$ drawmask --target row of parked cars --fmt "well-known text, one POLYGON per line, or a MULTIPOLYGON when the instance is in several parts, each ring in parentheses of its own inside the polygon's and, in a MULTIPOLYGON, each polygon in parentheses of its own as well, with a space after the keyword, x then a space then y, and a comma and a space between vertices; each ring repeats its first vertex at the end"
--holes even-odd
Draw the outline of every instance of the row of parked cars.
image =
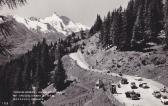
POLYGON ((163 104, 168 105, 168 93, 165 87, 161 89, 159 90, 161 91, 154 91, 152 94, 153 96, 159 99, 160 99, 163 104))
MULTIPOLYGON (((167 92, 166 87, 163 88, 159 90, 161 91, 154 91, 152 94, 153 96, 161 100, 161 101, 164 105, 168 105, 168 90, 167 92)), ((141 96, 140 93, 133 91, 129 91, 125 92, 125 94, 127 98, 131 98, 133 100, 139 100, 141 96)), ((140 88, 142 88, 146 89, 150 88, 147 83, 143 82, 141 82, 139 85, 140 88)), ((131 82, 130 85, 131 89, 133 89, 133 90, 138 88, 138 87, 135 82, 131 82)), ((122 84, 129 84, 128 80, 126 78, 122 78, 121 83, 122 84)), ((136 77, 136 79, 134 80, 141 81, 142 81, 142 79, 141 77, 136 77)))
MULTIPOLYGON (((139 87, 145 89, 150 88, 147 83, 142 82, 138 85, 137 86, 135 82, 131 82, 130 85, 131 89, 133 89, 133 91, 129 91, 125 92, 126 97, 131 99, 134 100, 139 100, 141 96, 140 93, 134 91, 134 89, 137 89, 139 87)), ((121 83, 122 84, 129 84, 128 80, 126 78, 122 78, 121 83)), ((141 81, 142 81, 142 78, 140 77, 136 77, 136 79, 134 80, 141 81)))
MULTIPOLYGON (((139 88, 140 87, 145 89, 150 88, 147 83, 142 82, 142 83, 139 84, 139 88)), ((133 89, 137 89, 138 87, 135 82, 131 82, 130 85, 131 88, 133 89)), ((122 78, 121 83, 122 84, 128 84, 129 83, 127 79, 126 78, 122 78)), ((139 79, 137 79, 140 81, 143 81, 139 79)))

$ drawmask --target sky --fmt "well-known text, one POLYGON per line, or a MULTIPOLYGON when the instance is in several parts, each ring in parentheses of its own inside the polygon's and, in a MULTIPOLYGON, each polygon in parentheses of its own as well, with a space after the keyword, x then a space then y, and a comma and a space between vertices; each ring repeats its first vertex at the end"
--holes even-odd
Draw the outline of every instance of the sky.
POLYGON ((29 17, 34 16, 40 18, 44 18, 48 16, 50 16, 55 12, 60 15, 63 15, 68 17, 74 21, 77 22, 79 22, 88 26, 94 25, 93 24, 96 18, 96 15, 99 14, 103 17, 109 12, 107 11, 111 11, 114 9, 119 7, 120 6, 126 7, 128 3, 129 0, 27 0, 28 3, 26 5, 13 10, 10 10, 5 7, 4 7, 0 10, 0 14, 12 14, 18 15, 24 17, 29 17))

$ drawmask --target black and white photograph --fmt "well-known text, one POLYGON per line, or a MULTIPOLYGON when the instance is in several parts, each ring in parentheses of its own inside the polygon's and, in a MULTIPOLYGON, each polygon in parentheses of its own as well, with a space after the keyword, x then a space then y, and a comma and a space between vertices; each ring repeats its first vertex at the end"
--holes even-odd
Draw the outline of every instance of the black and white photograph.
POLYGON ((168 106, 168 0, 0 0, 0 106, 168 106))

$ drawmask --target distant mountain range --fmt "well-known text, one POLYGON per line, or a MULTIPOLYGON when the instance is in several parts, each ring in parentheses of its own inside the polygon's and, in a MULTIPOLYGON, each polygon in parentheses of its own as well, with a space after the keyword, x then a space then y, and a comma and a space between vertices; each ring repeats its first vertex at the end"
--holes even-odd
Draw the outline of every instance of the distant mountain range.
POLYGON ((69 17, 64 16, 60 16, 56 13, 55 13, 51 16, 47 17, 43 19, 34 17, 27 18, 23 18, 15 15, 14 18, 17 22, 24 24, 28 29, 39 31, 45 33, 55 32, 60 33, 66 36, 72 33, 73 32, 79 32, 81 30, 87 30, 90 28, 86 26, 79 23, 77 23, 68 18, 69 17))

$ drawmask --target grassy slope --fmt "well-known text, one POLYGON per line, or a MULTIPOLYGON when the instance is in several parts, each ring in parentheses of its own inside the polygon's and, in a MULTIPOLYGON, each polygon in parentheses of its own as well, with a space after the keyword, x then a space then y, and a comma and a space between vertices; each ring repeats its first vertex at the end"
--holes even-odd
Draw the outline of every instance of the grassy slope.
POLYGON ((144 77, 153 79, 158 81, 166 85, 168 85, 168 61, 167 55, 168 57, 168 51, 163 51, 161 46, 156 48, 156 50, 154 51, 144 53, 140 52, 129 51, 125 52, 121 52, 117 51, 112 48, 108 50, 102 50, 98 49, 96 45, 98 41, 98 35, 96 35, 85 41, 86 45, 84 50, 84 54, 89 64, 96 67, 96 68, 103 69, 109 69, 110 71, 118 73, 120 71, 126 74, 135 75, 139 75, 144 77), (96 61, 98 62, 96 65, 96 61))

